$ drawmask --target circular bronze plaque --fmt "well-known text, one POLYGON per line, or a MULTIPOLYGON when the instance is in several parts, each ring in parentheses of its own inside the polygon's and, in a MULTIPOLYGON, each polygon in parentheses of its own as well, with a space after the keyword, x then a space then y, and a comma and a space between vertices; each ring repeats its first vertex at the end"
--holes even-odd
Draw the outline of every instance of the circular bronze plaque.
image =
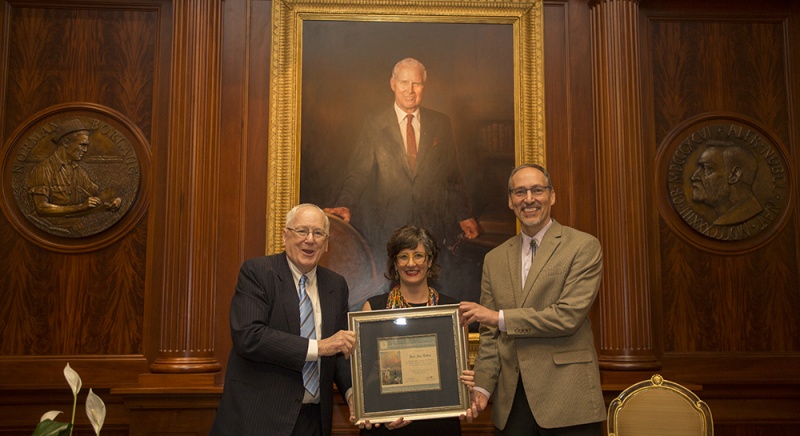
POLYGON ((89 103, 74 103, 50 108, 32 117, 17 130, 6 147, 3 165, 3 201, 9 220, 24 235, 38 244, 61 251, 85 251, 105 246, 130 229, 143 213, 142 197, 149 170, 149 149, 141 132, 127 119, 112 109, 89 103))
POLYGON ((792 196, 791 176, 783 146, 764 128, 754 121, 739 115, 714 113, 707 114, 688 120, 676 128, 660 147, 657 163, 657 177, 656 184, 660 198, 659 205, 662 216, 673 230, 695 246, 712 251, 728 253, 738 253, 748 251, 762 245, 772 238, 786 222, 792 196))

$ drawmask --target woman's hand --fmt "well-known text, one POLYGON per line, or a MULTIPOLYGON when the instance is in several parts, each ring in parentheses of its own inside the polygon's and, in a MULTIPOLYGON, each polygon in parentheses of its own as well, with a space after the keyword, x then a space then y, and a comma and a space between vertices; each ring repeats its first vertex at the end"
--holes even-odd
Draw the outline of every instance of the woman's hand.
POLYGON ((460 377, 461 382, 468 387, 468 388, 471 392, 475 384, 474 381, 474 371, 466 369, 468 370, 462 370, 462 374, 460 377))
MULTIPOLYGON (((385 424, 385 426, 388 430, 392 430, 404 427, 412 423, 413 422, 409 420, 405 420, 401 417, 396 420, 390 423, 385 424)), ((365 429, 370 430, 374 427, 376 428, 380 427, 381 423, 372 424, 368 419, 363 423, 359 424, 359 429, 365 429)), ((355 422, 355 417, 351 415, 351 422, 355 422)))

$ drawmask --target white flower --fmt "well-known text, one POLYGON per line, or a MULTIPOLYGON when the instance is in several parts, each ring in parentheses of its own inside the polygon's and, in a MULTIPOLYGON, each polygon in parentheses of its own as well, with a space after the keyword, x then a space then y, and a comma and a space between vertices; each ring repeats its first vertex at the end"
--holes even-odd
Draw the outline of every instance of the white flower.
MULTIPOLYGON (((64 412, 58 411, 50 411, 41 416, 40 422, 35 429, 32 436, 51 436, 65 434, 72 435, 72 431, 74 427, 77 404, 78 394, 82 386, 82 381, 78 373, 67 363, 63 371, 65 377, 73 393, 73 405, 71 423, 56 422, 55 417, 64 412)), ((101 430, 106 416, 106 407, 102 399, 98 396, 90 388, 85 404, 87 416, 97 436, 99 436, 101 430)))
POLYGON ((82 382, 79 374, 70 367, 68 362, 64 369, 64 375, 70 386, 72 390, 74 396, 76 397, 82 386, 82 382))
POLYGON ((47 420, 55 420, 56 416, 64 412, 60 411, 54 410, 52 411, 47 412, 40 417, 40 422, 47 420))
POLYGON ((106 406, 100 397, 93 393, 91 388, 86 400, 86 412, 96 434, 99 435, 105 419, 106 411, 106 406))

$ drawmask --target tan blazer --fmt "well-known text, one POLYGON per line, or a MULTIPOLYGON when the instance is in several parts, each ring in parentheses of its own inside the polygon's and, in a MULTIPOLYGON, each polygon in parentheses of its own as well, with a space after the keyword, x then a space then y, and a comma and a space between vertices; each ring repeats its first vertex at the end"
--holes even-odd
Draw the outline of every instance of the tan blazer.
POLYGON ((598 291, 602 273, 602 253, 599 241, 593 236, 562 225, 554 221, 542 240, 532 264, 524 288, 521 282, 521 234, 513 237, 486 255, 483 270, 481 304, 493 310, 503 310, 507 331, 481 326, 480 348, 475 365, 475 381, 477 386, 492 392, 494 426, 505 429, 520 373, 531 410, 538 424, 545 428, 555 428, 604 421, 606 414, 600 380, 598 363, 588 314, 598 291))

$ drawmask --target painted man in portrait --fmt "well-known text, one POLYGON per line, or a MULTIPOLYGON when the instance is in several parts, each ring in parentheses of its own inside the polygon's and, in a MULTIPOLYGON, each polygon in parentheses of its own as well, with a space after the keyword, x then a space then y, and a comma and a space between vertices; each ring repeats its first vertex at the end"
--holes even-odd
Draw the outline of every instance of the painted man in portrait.
MULTIPOLYGON (((350 222, 362 232, 372 247, 373 255, 379 268, 386 256, 385 244, 394 229, 406 225, 422 226, 431 231, 444 251, 455 243, 459 235, 471 239, 478 236, 479 229, 470 209, 463 176, 459 168, 452 124, 449 116, 421 105, 427 74, 425 67, 416 59, 407 58, 398 62, 393 69, 389 84, 394 94, 394 103, 377 111, 365 122, 346 172, 342 189, 334 207, 325 210, 350 222)), ((447 260, 442 258, 444 274, 456 274, 455 267, 449 268, 447 260)))

